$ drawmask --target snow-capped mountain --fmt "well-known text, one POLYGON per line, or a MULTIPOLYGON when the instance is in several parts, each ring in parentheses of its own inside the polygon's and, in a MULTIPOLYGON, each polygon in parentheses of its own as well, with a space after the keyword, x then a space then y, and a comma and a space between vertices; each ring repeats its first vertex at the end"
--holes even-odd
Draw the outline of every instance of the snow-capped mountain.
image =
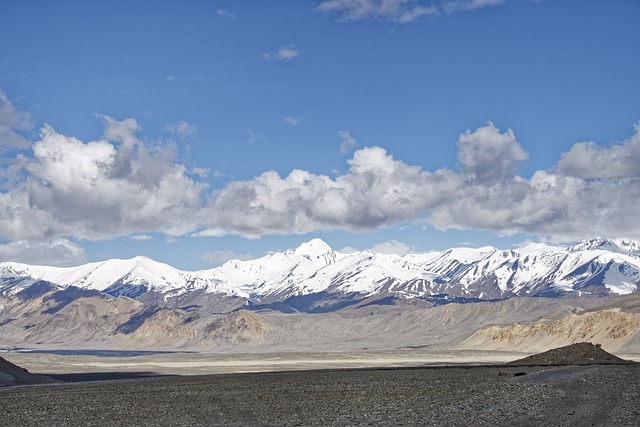
POLYGON ((337 252, 320 239, 314 239, 294 249, 275 253, 250 261, 231 260, 214 269, 191 272, 180 270, 144 257, 121 260, 117 259, 65 268, 28 265, 8 262, 0 263, 0 291, 14 293, 37 281, 43 280, 64 287, 72 286, 100 291, 113 296, 123 295, 139 299, 154 295, 156 302, 169 305, 192 303, 208 295, 241 299, 247 304, 262 306, 303 298, 323 299, 348 296, 357 299, 375 296, 392 296, 396 298, 451 298, 496 299, 517 296, 557 296, 572 293, 597 294, 627 294, 637 292, 640 281, 640 243, 628 240, 589 239, 567 248, 533 243, 515 250, 499 250, 492 247, 451 249, 446 251, 401 256, 376 253, 368 250, 349 254, 337 252))

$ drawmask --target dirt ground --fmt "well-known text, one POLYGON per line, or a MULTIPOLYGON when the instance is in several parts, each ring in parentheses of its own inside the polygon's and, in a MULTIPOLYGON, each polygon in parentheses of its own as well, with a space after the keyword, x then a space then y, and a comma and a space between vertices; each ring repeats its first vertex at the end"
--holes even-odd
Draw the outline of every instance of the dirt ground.
MULTIPOLYGON (((546 366, 489 366, 328 370, 139 378, 0 389, 0 411, 3 426, 230 426, 416 426, 497 425, 523 426, 574 425, 636 426, 640 417, 640 364, 626 365, 546 366)), ((75 374, 62 379, 96 379, 75 374)))
POLYGON ((458 425, 523 426, 573 426, 577 425, 614 426, 638 426, 640 418, 640 363, 628 364, 591 343, 579 343, 520 359, 511 354, 472 352, 427 353, 419 350, 357 353, 306 353, 225 355, 181 353, 123 357, 40 353, 6 353, 7 358, 32 372, 49 375, 66 384, 0 388, 0 416, 3 426, 295 426, 454 426, 458 425), (516 365, 508 365, 504 359, 515 360, 516 365), (484 363, 485 359, 493 360, 493 365, 484 363))

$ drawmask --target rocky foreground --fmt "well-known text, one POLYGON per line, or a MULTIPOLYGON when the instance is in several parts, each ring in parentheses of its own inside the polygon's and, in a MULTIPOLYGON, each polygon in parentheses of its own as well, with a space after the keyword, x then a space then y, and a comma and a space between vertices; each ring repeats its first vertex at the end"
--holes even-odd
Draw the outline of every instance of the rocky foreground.
POLYGON ((367 425, 388 426, 525 425, 530 426, 567 425, 637 426, 640 418, 640 364, 626 365, 592 365, 552 367, 466 367, 317 371, 154 378, 11 388, 0 391, 0 412, 3 426, 229 426, 358 426, 367 425))
MULTIPOLYGON (((11 387, 0 390, 0 412, 3 426, 228 426, 359 426, 366 425, 389 426, 441 426, 474 425, 544 426, 553 425, 637 426, 640 418, 640 364, 608 359, 610 355, 594 345, 583 343, 545 353, 529 360, 541 364, 489 366, 429 367, 381 369, 355 369, 161 377, 82 382, 69 384, 11 387)), ((74 381, 83 380, 82 375, 75 375, 74 381)), ((96 379, 95 374, 83 379, 96 379)))

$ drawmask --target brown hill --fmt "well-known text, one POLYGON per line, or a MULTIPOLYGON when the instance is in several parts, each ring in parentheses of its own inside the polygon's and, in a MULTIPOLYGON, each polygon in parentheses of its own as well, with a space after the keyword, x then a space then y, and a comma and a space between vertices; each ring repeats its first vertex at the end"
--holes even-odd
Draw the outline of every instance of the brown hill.
POLYGON ((513 361, 508 363, 510 365, 575 365, 598 364, 622 364, 635 363, 617 357, 603 350, 600 345, 586 342, 581 342, 562 347, 549 350, 545 352, 529 356, 525 358, 513 361))
MULTIPOLYGON (((550 348, 555 348, 578 342, 595 342, 600 343, 610 351, 622 351, 636 337, 640 334, 640 313, 622 311, 620 302, 627 300, 617 300, 620 307, 610 306, 582 312, 576 309, 577 313, 571 312, 558 312, 556 317, 551 313, 532 323, 518 322, 508 325, 497 323, 487 328, 479 329, 457 346, 461 349, 472 349, 535 352, 550 348)), ((601 300, 611 303, 616 304, 615 300, 601 300)), ((627 348, 626 352, 637 352, 627 348)))

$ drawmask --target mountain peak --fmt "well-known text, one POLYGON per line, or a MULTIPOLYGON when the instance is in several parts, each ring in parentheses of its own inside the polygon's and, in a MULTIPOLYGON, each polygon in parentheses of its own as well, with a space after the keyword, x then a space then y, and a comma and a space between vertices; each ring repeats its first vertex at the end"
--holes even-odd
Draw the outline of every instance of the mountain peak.
POLYGON ((569 251, 573 252, 589 250, 606 250, 615 252, 619 252, 619 248, 617 244, 611 240, 597 237, 599 238, 594 238, 586 239, 568 248, 569 251))
POLYGON ((320 238, 315 238, 307 242, 303 243, 293 250, 294 255, 303 256, 316 257, 327 253, 332 251, 332 248, 320 238))

